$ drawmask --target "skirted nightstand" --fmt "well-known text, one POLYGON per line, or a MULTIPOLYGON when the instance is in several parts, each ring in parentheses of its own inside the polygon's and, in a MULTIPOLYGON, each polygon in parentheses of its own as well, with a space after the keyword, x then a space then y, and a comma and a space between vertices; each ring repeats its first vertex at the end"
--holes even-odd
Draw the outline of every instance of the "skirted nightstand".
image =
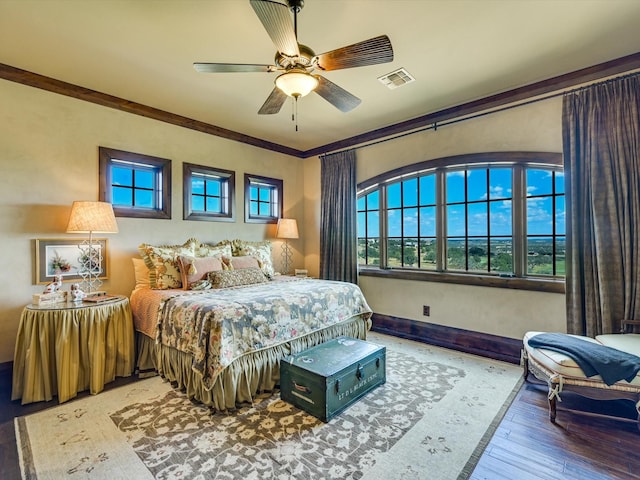
POLYGON ((78 392, 89 389, 92 395, 104 390, 104 384, 113 381, 116 376, 130 376, 134 370, 135 356, 133 323, 128 297, 118 296, 114 300, 98 304, 86 302, 48 305, 28 305, 23 310, 17 335, 13 369, 12 400, 22 399, 22 404, 40 401, 49 401, 57 394, 60 404, 75 397, 78 392))

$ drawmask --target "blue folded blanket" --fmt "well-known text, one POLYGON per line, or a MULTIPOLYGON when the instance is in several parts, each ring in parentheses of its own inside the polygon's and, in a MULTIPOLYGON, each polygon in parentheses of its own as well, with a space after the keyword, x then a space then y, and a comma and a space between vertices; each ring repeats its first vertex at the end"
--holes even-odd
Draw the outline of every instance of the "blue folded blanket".
POLYGON ((630 382, 635 378, 640 370, 640 357, 620 350, 578 338, 567 334, 555 333, 545 333, 536 335, 529 339, 528 343, 531 347, 548 349, 567 355, 575 361, 588 378, 599 374, 604 382, 609 386, 623 379, 630 382))

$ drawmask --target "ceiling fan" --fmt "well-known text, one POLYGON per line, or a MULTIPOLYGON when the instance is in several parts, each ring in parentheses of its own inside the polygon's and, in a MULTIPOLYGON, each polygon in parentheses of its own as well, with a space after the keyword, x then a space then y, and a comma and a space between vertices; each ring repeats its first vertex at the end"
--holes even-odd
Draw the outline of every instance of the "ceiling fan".
POLYGON ((327 71, 385 63, 393 61, 393 50, 389 38, 385 35, 379 36, 318 55, 309 47, 298 43, 297 38, 297 15, 304 6, 304 0, 287 0, 287 5, 271 0, 250 0, 251 5, 276 47, 275 64, 194 63, 194 67, 198 72, 207 73, 251 72, 282 72, 275 80, 276 86, 258 112, 258 114, 277 114, 288 97, 297 99, 314 91, 327 101, 343 112, 349 112, 361 103, 360 99, 322 76, 311 72, 315 70, 327 71), (290 9, 293 13, 293 25, 291 21, 290 9))

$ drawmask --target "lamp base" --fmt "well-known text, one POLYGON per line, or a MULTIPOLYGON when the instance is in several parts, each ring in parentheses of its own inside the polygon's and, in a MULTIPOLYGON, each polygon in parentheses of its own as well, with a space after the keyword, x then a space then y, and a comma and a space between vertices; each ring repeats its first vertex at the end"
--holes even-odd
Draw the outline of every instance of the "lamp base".
POLYGON ((290 268, 292 264, 292 250, 289 246, 287 241, 285 240, 282 245, 282 250, 281 255, 283 267, 282 274, 285 275, 289 275, 290 271, 290 268))
POLYGON ((101 291, 98 290, 103 283, 99 277, 102 272, 101 268, 103 260, 101 245, 93 243, 92 233, 90 231, 89 239, 84 241, 79 245, 80 255, 78 259, 80 266, 78 273, 81 278, 80 286, 86 297, 101 291))

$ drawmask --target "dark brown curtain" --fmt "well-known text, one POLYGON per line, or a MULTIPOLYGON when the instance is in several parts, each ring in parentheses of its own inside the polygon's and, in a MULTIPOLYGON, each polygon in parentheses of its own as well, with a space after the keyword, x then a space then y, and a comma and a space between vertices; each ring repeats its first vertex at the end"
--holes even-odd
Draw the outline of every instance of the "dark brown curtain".
POLYGON ((622 319, 640 319, 640 75, 634 75, 591 86, 565 95, 563 102, 563 144, 566 182, 567 240, 566 276, 567 322, 568 333, 592 336, 619 331, 622 319))
POLYGON ((321 279, 345 281, 357 284, 357 234, 356 223, 357 219, 356 206, 357 187, 356 182, 356 157, 354 149, 321 157, 321 222, 320 245, 320 275, 321 279))

